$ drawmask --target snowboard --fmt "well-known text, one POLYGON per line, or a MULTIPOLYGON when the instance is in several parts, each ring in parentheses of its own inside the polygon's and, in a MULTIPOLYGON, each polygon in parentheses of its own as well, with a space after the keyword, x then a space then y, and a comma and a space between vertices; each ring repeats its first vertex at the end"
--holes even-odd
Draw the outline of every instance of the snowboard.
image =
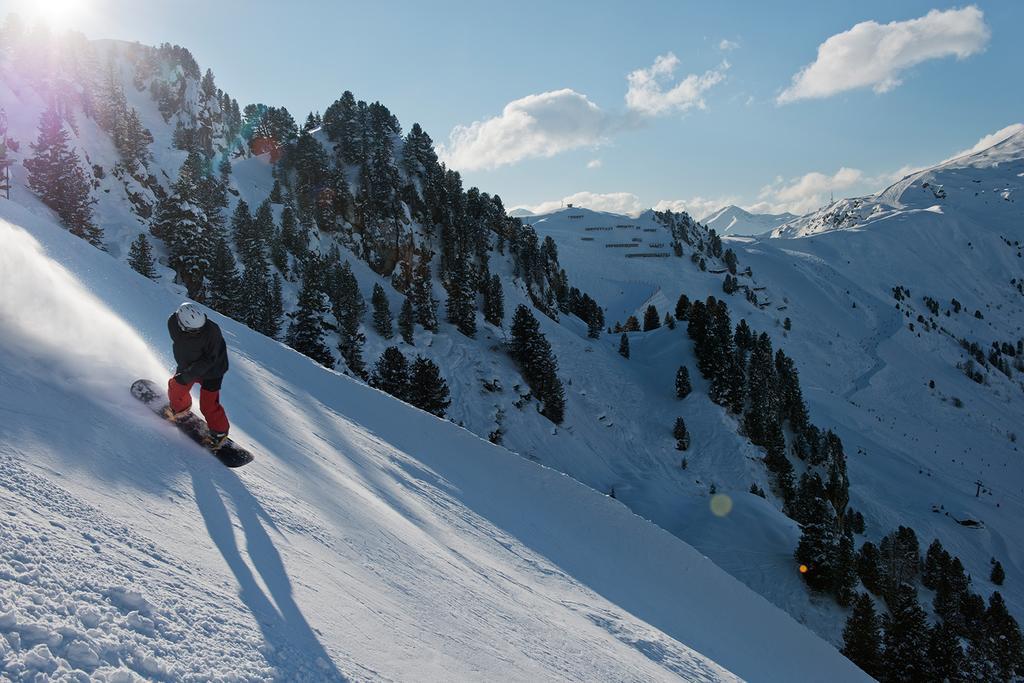
MULTIPOLYGON (((254 459, 253 455, 236 444, 229 438, 217 450, 209 447, 209 429, 204 420, 194 413, 191 413, 175 421, 167 420, 174 424, 193 441, 202 446, 226 466, 232 468, 240 467, 249 463, 254 459)), ((146 405, 161 418, 167 419, 163 410, 169 406, 166 394, 166 389, 147 379, 138 379, 131 386, 131 394, 146 405)))

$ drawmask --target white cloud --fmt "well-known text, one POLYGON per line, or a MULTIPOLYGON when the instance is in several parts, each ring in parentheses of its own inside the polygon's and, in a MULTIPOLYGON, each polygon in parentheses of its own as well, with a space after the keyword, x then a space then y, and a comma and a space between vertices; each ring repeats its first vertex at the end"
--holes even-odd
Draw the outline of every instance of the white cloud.
POLYGON ((774 182, 762 188, 758 203, 743 208, 754 213, 779 213, 788 212, 800 215, 822 207, 828 200, 829 193, 835 192, 840 193, 865 182, 864 174, 860 170, 846 167, 842 167, 832 176, 818 172, 811 172, 787 181, 780 177, 776 178, 774 182))
POLYGON ((587 163, 586 167, 589 169, 597 169, 602 167, 603 163, 601 159, 592 159, 587 163))
POLYGON ((729 67, 728 62, 724 62, 715 69, 708 70, 703 75, 691 74, 667 90, 662 87, 669 85, 680 62, 673 52, 657 57, 650 68, 634 70, 627 77, 629 85, 625 98, 628 109, 641 115, 656 116, 675 111, 684 112, 692 108, 704 109, 706 105, 703 96, 706 91, 724 80, 726 71, 729 67))
POLYGON ((969 148, 961 151, 944 160, 949 161, 958 157, 984 150, 1024 130, 1024 123, 1014 123, 1003 128, 995 132, 980 138, 976 144, 969 148))
POLYGON ((722 39, 718 45, 718 49, 722 51, 729 51, 740 48, 740 44, 736 41, 732 41, 727 39, 722 39))
POLYGON ((563 89, 527 96, 508 103, 500 115, 465 126, 457 125, 451 132, 448 145, 439 145, 439 155, 449 166, 461 170, 491 169, 531 158, 547 158, 568 150, 597 146, 605 142, 614 122, 595 104, 582 94, 570 89, 563 89))
POLYGON ((900 84, 900 74, 906 69, 927 60, 950 56, 963 59, 983 49, 991 36, 981 11, 973 5, 962 9, 934 10, 919 18, 880 24, 872 20, 859 23, 847 31, 832 36, 819 46, 816 61, 806 66, 793 76, 792 84, 778 96, 777 103, 782 104, 809 98, 824 98, 849 90, 871 86, 877 94, 889 91, 900 84))
POLYGON ((661 200, 655 204, 654 209, 658 211, 670 210, 676 212, 686 211, 694 220, 701 220, 721 208, 737 203, 739 199, 735 197, 707 198, 698 196, 689 199, 661 200))
POLYGON ((553 212, 571 203, 575 206, 587 208, 592 210, 634 215, 638 214, 644 210, 637 195, 627 192, 597 193, 583 191, 566 196, 559 200, 550 200, 531 206, 524 206, 516 208, 525 208, 535 215, 553 212))

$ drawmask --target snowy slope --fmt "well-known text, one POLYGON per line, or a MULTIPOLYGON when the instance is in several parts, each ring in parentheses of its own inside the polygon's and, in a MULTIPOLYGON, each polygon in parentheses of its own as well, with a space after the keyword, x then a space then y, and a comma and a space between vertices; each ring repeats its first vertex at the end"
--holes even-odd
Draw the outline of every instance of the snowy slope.
POLYGON ((772 237, 796 238, 841 229, 863 227, 884 219, 911 215, 920 211, 950 213, 981 222, 1013 223, 1020 220, 1021 210, 1016 204, 1022 193, 1021 159, 1024 152, 1024 134, 1017 133, 987 149, 962 156, 909 175, 873 196, 839 200, 815 212, 792 220, 773 231, 772 237))
POLYGON ((730 205, 720 209, 698 221, 722 235, 732 235, 745 236, 758 235, 770 232, 776 228, 793 220, 797 217, 790 213, 776 214, 753 214, 734 205, 730 205))
POLYGON ((806 680, 826 672, 834 680, 860 680, 861 674, 831 648, 690 548, 608 498, 312 362, 228 320, 220 320, 234 355, 224 390, 236 437, 258 454, 256 463, 238 472, 226 470, 132 400, 125 387, 137 374, 163 378, 167 365, 165 315, 179 299, 54 226, 6 203, 0 228, 0 285, 5 293, 0 311, 0 413, 0 494, 6 514, 0 522, 0 649, 5 675, 19 680, 76 669, 102 677, 121 671, 154 678, 425 680, 477 679, 696 680, 806 680))
MULTIPOLYGON (((994 557, 1020 577, 1024 568, 1019 520, 1024 513, 1024 481, 1017 438, 1024 412, 1020 372, 1009 378, 990 367, 980 385, 956 366, 969 360, 958 339, 977 341, 986 350, 994 339, 1012 344, 1021 337, 1024 299, 1014 284, 1022 279, 1022 214, 1017 197, 1024 167, 1020 136, 981 153, 913 176, 888 193, 886 213, 800 239, 731 238, 725 242, 739 254, 740 269, 750 265, 763 304, 755 307, 740 296, 725 297, 735 321, 742 316, 796 360, 813 421, 840 434, 849 457, 852 505, 868 519, 864 540, 877 540, 900 524, 913 526, 925 547, 935 537, 966 564, 976 590, 986 597, 995 587, 988 581, 989 559, 994 557), (892 296, 897 284, 911 289, 911 298, 899 303, 892 296), (940 303, 938 316, 927 310, 925 295, 940 303), (783 319, 791 318, 792 332, 783 329, 783 319), (953 311, 953 298, 963 304, 960 313, 953 311)), ((733 574, 826 637, 838 641, 844 611, 807 595, 787 561, 798 536, 788 519, 752 496, 737 495, 744 480, 762 484, 763 467, 739 437, 729 438, 737 426, 701 395, 701 386, 681 404, 670 397, 672 372, 683 361, 697 377, 686 335, 662 330, 631 335, 632 358, 619 361, 621 375, 606 380, 602 366, 568 362, 592 379, 591 386, 614 386, 618 401, 609 400, 610 418, 640 444, 617 460, 628 488, 615 490, 619 499, 701 550, 733 574), (672 413, 684 416, 694 437, 687 471, 652 470, 638 450, 651 451, 652 434, 663 434, 672 413), (742 504, 728 516, 729 534, 719 534, 683 502, 712 480, 742 504)), ((721 275, 697 270, 686 258, 625 258, 622 249, 604 245, 641 239, 641 252, 661 237, 648 219, 588 215, 579 220, 563 212, 532 219, 539 233, 553 236, 571 280, 606 305, 609 323, 640 312, 651 301, 663 312, 681 292, 691 297, 722 296, 721 275), (637 224, 633 232, 615 225, 637 224)), ((1024 594, 1018 577, 999 588, 1017 617, 1024 614, 1024 594)), ((669 437, 653 443, 671 452, 669 437)), ((602 343, 611 352, 617 337, 602 343)))

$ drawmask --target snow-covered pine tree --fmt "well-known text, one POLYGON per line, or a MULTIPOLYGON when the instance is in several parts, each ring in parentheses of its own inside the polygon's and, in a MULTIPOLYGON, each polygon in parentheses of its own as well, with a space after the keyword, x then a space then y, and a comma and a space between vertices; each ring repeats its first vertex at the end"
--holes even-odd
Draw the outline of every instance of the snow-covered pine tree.
POLYGON ((451 275, 451 279, 448 285, 448 296, 446 304, 447 320, 456 326, 461 333, 470 338, 475 336, 476 326, 475 288, 473 284, 473 279, 469 272, 468 265, 462 257, 454 260, 451 275))
POLYGON ((159 202, 151 231, 166 242, 170 255, 169 264, 174 270, 192 298, 204 297, 205 281, 212 256, 215 235, 201 200, 206 162, 197 152, 190 152, 180 170, 178 177, 169 194, 159 202))
POLYGON ((846 622, 843 632, 843 647, 841 652, 868 675, 877 678, 881 675, 880 665, 881 653, 881 627, 879 618, 875 611, 874 602, 868 594, 860 593, 854 601, 852 611, 846 622))
POLYGON ((676 320, 681 321, 686 320, 689 314, 690 302, 689 297, 685 294, 681 294, 678 299, 675 308, 675 316, 676 320))
POLYGON ((409 402, 419 408, 440 417, 444 417, 446 410, 451 403, 448 386, 435 363, 427 358, 417 355, 411 366, 409 389, 409 402))
POLYGON ((965 679, 965 664, 963 648, 960 643, 960 638, 956 631, 950 624, 940 621, 929 630, 926 654, 926 660, 928 664, 928 681, 960 681, 965 679))
POLYGON ((505 312, 504 307, 504 299, 503 290, 500 277, 494 273, 488 280, 484 288, 483 305, 484 318, 487 322, 501 328, 505 312))
POLYGON ((131 243, 129 254, 129 264, 135 271, 152 280, 157 279, 157 274, 155 268, 155 260, 152 253, 152 248, 145 233, 140 233, 136 239, 131 243))
POLYGON ((324 340, 324 329, 323 316, 327 309, 324 303, 318 275, 319 267, 307 267, 299 293, 296 310, 286 337, 286 344, 328 368, 334 368, 334 359, 324 340))
POLYGON ((239 311, 239 320, 254 330, 268 335, 266 326, 267 319, 266 312, 271 303, 271 295, 269 279, 269 270, 264 260, 258 259, 247 263, 241 281, 241 291, 239 311))
POLYGON ((654 330, 659 328, 661 324, 660 319, 660 315, 656 308, 653 304, 649 304, 645 311, 643 323, 643 331, 645 332, 654 330))
POLYGON ((259 239, 249 207, 245 200, 239 199, 231 218, 230 226, 235 245, 244 266, 251 261, 260 260, 264 258, 263 246, 259 239))
POLYGON ((414 345, 414 336, 415 316, 411 300, 407 295, 403 301, 402 307, 398 319, 398 327, 399 333, 405 343, 410 345, 414 345))
POLYGON ((684 419, 681 417, 677 417, 673 427, 673 436, 676 440, 676 446, 677 450, 685 451, 689 448, 690 442, 690 438, 684 419))
POLYGON ((386 292, 379 283, 375 283, 373 289, 371 300, 373 315, 373 321, 374 327, 378 334, 385 339, 391 339, 394 335, 390 305, 386 292))
POLYGON ((858 553, 856 563, 858 576, 865 588, 875 595, 880 595, 883 587, 880 563, 880 556, 877 545, 867 540, 861 547, 858 553))
POLYGON ((410 370, 408 362, 404 355, 396 346, 388 346, 375 363, 369 378, 369 384, 403 401, 409 402, 410 376, 410 370))
POLYGON ((680 366, 676 373, 675 382, 675 387, 676 397, 680 399, 686 398, 692 392, 692 387, 687 366, 680 366))
POLYGON ((902 585, 910 585, 917 577, 921 562, 918 539, 914 530, 909 527, 899 526, 896 530, 883 537, 879 545, 880 559, 880 565, 883 571, 884 590, 883 595, 892 609, 892 600, 902 585))
POLYGON ((430 259, 427 254, 421 254, 413 274, 411 299, 416 311, 416 321, 425 329, 431 331, 437 331, 438 327, 437 316, 437 301, 433 296, 433 288, 431 272, 430 259))
POLYGON ((69 146, 69 138, 59 114, 52 106, 41 114, 37 141, 29 144, 34 154, 23 162, 28 172, 28 185, 44 204, 56 213, 63 224, 70 232, 97 247, 102 248, 103 231, 93 222, 90 185, 77 152, 69 146))
POLYGON ((564 416, 564 389, 557 375, 557 363, 548 341, 540 330, 538 321, 526 306, 518 305, 512 320, 509 347, 510 354, 519 365, 527 382, 543 405, 541 412, 553 422, 560 424, 564 416))
POLYGON ((332 295, 333 311, 339 326, 339 349, 350 371, 358 377, 365 377, 366 372, 362 354, 362 350, 365 338, 359 328, 366 308, 364 298, 360 291, 358 282, 352 271, 350 263, 346 261, 341 266, 335 264, 335 289, 332 295))
POLYGON ((990 579, 995 585, 1002 586, 1005 580, 1005 571, 1000 561, 993 561, 992 568, 990 574, 990 579))
POLYGON ((207 295, 207 304, 213 309, 229 317, 241 319, 241 311, 242 285, 234 257, 231 252, 225 237, 221 234, 215 243, 213 258, 208 276, 207 295))
POLYGON ((261 324, 261 332, 274 339, 278 338, 284 319, 284 309, 281 277, 278 273, 274 273, 269 284, 268 303, 261 324))
POLYGON ((929 633, 926 614, 918 603, 915 590, 910 584, 901 584, 895 591, 891 604, 891 614, 884 621, 883 637, 884 649, 881 662, 881 668, 885 681, 927 681, 928 663, 926 658, 929 633))
POLYGON ((618 353, 624 358, 629 359, 630 357, 630 345, 629 338, 626 332, 623 332, 620 337, 620 341, 618 349, 618 353))

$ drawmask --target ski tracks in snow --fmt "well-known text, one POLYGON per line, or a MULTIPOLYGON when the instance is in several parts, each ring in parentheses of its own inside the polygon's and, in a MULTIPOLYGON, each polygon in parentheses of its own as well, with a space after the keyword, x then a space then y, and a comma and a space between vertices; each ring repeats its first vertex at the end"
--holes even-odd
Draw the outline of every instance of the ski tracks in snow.
POLYGON ((271 647, 244 614, 233 589, 204 580, 199 570, 166 556, 157 545, 115 522, 5 454, 0 454, 0 593, 0 678, 22 681, 45 679, 94 680, 115 682, 140 680, 198 680, 255 681, 284 678, 291 680, 328 680, 331 674, 296 648, 271 647))

